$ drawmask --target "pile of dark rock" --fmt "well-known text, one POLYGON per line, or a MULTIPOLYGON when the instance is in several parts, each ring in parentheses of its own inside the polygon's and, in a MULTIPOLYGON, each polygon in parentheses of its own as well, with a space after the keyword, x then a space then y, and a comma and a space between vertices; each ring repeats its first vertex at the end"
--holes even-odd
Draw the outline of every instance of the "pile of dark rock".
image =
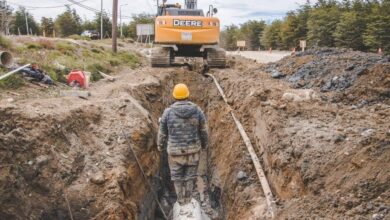
POLYGON ((303 52, 296 53, 295 55, 289 56, 277 62, 268 64, 266 67, 266 71, 274 78, 283 79, 292 83, 293 88, 303 88, 307 89, 312 88, 318 88, 321 92, 338 91, 342 91, 353 85, 356 79, 362 75, 369 73, 374 66, 380 64, 390 64, 390 56, 385 56, 373 53, 367 53, 349 50, 350 49, 326 48, 314 48, 303 52), (305 60, 302 62, 298 62, 298 60, 305 60))

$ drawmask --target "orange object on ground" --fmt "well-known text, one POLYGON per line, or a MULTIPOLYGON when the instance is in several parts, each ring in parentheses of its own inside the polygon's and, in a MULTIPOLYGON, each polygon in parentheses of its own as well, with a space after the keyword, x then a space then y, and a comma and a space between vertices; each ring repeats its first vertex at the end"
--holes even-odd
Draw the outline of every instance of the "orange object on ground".
POLYGON ((82 71, 75 69, 70 72, 67 78, 67 82, 69 86, 74 87, 88 88, 88 78, 86 74, 82 71))

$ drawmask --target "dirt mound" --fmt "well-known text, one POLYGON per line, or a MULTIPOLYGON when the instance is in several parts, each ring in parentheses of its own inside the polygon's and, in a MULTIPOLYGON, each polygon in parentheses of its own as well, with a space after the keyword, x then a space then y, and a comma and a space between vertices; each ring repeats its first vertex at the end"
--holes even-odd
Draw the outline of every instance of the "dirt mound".
POLYGON ((266 71, 270 73, 276 78, 282 78, 291 83, 293 88, 316 89, 324 93, 331 92, 338 92, 336 98, 341 98, 353 102, 361 102, 363 98, 367 102, 373 102, 382 101, 390 96, 390 91, 389 87, 390 79, 390 57, 386 57, 376 54, 359 52, 345 49, 327 48, 317 48, 308 50, 285 58, 275 63, 270 64, 266 67, 266 71), (367 95, 362 97, 360 91, 370 91, 367 95))
MULTIPOLYGON (((304 54, 286 58, 279 62, 269 65, 260 65, 244 60, 236 59, 232 69, 220 71, 214 69, 214 74, 218 77, 229 99, 251 137, 252 143, 256 143, 257 149, 270 181, 272 189, 278 199, 279 214, 277 219, 341 219, 345 218, 360 219, 384 219, 390 215, 390 176, 388 159, 390 155, 390 124, 387 119, 390 115, 389 97, 381 95, 373 89, 386 88, 387 83, 382 77, 387 77, 388 63, 381 63, 384 59, 375 55, 358 53, 355 63, 366 62, 365 58, 373 56, 374 61, 365 74, 358 76, 349 87, 337 89, 325 93, 315 82, 325 79, 333 79, 338 71, 336 58, 347 57, 356 52, 332 50, 319 52, 325 61, 316 58, 315 51, 304 54), (311 74, 305 75, 299 80, 305 84, 297 89, 294 80, 295 72, 310 62, 311 74), (352 93, 356 101, 367 100, 376 100, 368 105, 352 106, 344 93, 352 93), (285 80, 274 79, 270 74, 271 70, 281 71, 284 67, 285 80), (323 75, 315 75, 315 70, 321 71, 325 68, 323 75), (371 83, 369 79, 373 82, 372 91, 366 89, 371 83), (268 68, 268 72, 258 70, 268 68)), ((239 212, 250 213, 250 206, 240 206, 239 212)))
MULTIPOLYGON (((70 219, 70 212, 77 219, 123 219, 152 218, 155 214, 153 196, 144 181, 129 147, 132 146, 136 152, 147 175, 152 178, 160 169, 159 158, 156 152, 154 123, 145 110, 131 95, 136 95, 137 87, 154 86, 152 79, 138 75, 130 76, 134 85, 123 83, 97 85, 92 90, 93 95, 88 101, 77 98, 58 98, 26 100, 0 106, 0 172, 0 207, 0 219, 70 219)), ((137 97, 139 100, 152 98, 145 93, 137 97)), ((157 188, 160 183, 156 178, 149 179, 157 188)))

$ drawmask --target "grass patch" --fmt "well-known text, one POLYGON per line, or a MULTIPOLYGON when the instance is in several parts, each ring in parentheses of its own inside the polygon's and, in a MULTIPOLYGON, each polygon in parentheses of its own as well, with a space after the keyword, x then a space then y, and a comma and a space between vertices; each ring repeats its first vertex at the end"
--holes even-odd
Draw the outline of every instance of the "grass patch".
POLYGON ((75 34, 73 35, 68 36, 68 38, 75 40, 92 40, 88 37, 83 36, 75 34))
POLYGON ((38 50, 44 48, 38 43, 34 42, 30 42, 25 44, 27 49, 32 50, 38 50))
POLYGON ((92 54, 90 50, 84 49, 82 51, 82 56, 85 57, 92 57, 93 54, 92 54))
POLYGON ((95 63, 87 66, 86 70, 89 72, 91 72, 91 76, 90 79, 92 82, 97 81, 103 78, 99 72, 100 71, 107 74, 111 72, 112 71, 108 69, 103 66, 99 63, 95 63))
POLYGON ((59 69, 50 64, 44 64, 43 66, 42 64, 42 68, 54 81, 63 82, 61 83, 66 83, 67 81, 66 76, 70 73, 71 69, 67 68, 63 69, 59 69))
POLYGON ((129 66, 133 69, 139 66, 140 60, 138 56, 136 54, 127 52, 120 52, 112 56, 120 61, 119 65, 120 64, 131 65, 129 66))
POLYGON ((12 41, 7 38, 1 34, 0 35, 0 47, 4 49, 11 49, 13 46, 12 41))
POLYGON ((40 39, 38 42, 41 47, 48 50, 52 50, 55 49, 55 43, 54 45, 53 41, 44 39, 40 39))
POLYGON ((56 49, 60 52, 67 55, 74 55, 74 54, 76 51, 77 50, 75 46, 70 43, 66 42, 58 42, 56 45, 56 49))
POLYGON ((104 52, 99 49, 97 48, 92 48, 91 50, 93 53, 97 53, 98 54, 104 52))
MULTIPOLYGON (((78 69, 90 72, 91 74, 90 78, 93 83, 103 78, 100 74, 99 71, 109 74, 119 67, 136 68, 141 64, 141 56, 136 53, 121 51, 115 54, 111 53, 108 47, 97 45, 91 42, 83 41, 82 45, 79 45, 63 40, 34 39, 36 38, 21 38, 20 43, 21 46, 16 46, 12 49, 16 56, 19 57, 18 63, 23 64, 34 62, 38 63, 43 71, 47 73, 55 82, 66 82, 66 77, 72 69, 78 69)), ((1 88, 17 88, 25 84, 23 78, 11 77, 13 78, 1 82, 1 88)), ((1 48, 3 39, 12 43, 10 40, 0 36, 0 44, 1 48)), ((80 35, 76 37, 79 39, 80 35)), ((124 45, 126 43, 120 42, 124 45)))
POLYGON ((25 82, 21 76, 16 73, 8 77, 7 78, 0 81, 0 88, 7 89, 17 89, 21 87, 25 84, 25 82))
POLYGON ((110 64, 110 65, 114 67, 115 66, 119 66, 121 64, 121 60, 114 58, 112 60, 111 58, 109 62, 110 64))

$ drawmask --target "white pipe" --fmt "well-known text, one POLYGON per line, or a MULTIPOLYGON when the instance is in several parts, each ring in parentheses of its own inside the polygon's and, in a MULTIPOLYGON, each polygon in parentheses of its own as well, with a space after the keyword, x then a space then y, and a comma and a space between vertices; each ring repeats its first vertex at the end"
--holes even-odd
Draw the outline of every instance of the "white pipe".
POLYGON ((27 67, 31 65, 32 64, 27 64, 23 66, 9 72, 1 76, 0 75, 0 80, 2 80, 21 70, 22 69, 27 67))
MULTIPOLYGON (((232 109, 231 109, 230 113, 237 127, 250 155, 256 171, 262 187, 266 200, 268 206, 268 210, 272 218, 276 217, 275 216, 276 207, 275 205, 275 201, 266 176, 258 158, 251 142, 241 123, 240 122, 236 117, 232 109)), ((230 106, 224 93, 222 88, 216 79, 212 74, 206 74, 206 75, 211 77, 213 80, 217 88, 225 103, 230 107, 230 106)))

